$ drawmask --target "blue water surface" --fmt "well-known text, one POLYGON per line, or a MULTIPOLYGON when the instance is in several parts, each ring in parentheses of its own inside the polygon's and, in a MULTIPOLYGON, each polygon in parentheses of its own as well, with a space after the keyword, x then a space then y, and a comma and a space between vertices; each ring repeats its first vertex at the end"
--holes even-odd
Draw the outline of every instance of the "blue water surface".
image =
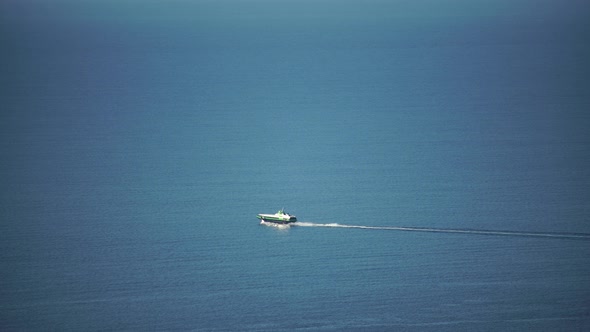
POLYGON ((477 331, 580 331, 590 329, 590 158, 588 153, 590 120, 590 53, 587 4, 580 1, 355 1, 234 0, 212 1, 7 1, 0 3, 0 35, 3 46, 0 70, 0 324, 2 330, 157 330, 266 331, 298 330, 477 331), (283 207, 302 222, 289 228, 259 226, 257 213, 272 213, 283 207), (400 226, 415 228, 509 231, 512 235, 387 230, 400 226), (378 226, 383 228, 344 228, 337 225, 378 226), (522 232, 565 237, 525 236, 522 232))

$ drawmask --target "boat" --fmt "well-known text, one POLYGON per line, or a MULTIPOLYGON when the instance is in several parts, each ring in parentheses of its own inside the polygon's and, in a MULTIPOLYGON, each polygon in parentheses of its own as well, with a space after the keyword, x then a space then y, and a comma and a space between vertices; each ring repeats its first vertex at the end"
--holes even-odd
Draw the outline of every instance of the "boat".
POLYGON ((296 216, 289 214, 282 209, 277 212, 278 213, 272 214, 258 214, 256 218, 260 219, 265 222, 271 222, 276 223, 285 224, 293 222, 296 222, 297 220, 296 216))

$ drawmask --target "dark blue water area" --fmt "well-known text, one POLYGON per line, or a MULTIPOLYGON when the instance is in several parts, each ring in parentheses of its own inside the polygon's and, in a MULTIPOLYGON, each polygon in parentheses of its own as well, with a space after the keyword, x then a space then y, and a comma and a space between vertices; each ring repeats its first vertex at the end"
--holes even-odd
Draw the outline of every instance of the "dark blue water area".
POLYGON ((486 331, 509 330, 581 331, 590 329, 590 188, 589 128, 590 84, 587 5, 575 2, 496 1, 494 5, 464 1, 442 6, 438 1, 407 3, 392 1, 152 1, 82 2, 62 0, 54 3, 7 1, 0 4, 0 37, 6 47, 0 69, 0 325, 3 330, 181 330, 248 331, 317 330, 486 331), (297 216, 300 223, 284 227, 261 226, 255 214, 276 212, 280 207, 297 216))

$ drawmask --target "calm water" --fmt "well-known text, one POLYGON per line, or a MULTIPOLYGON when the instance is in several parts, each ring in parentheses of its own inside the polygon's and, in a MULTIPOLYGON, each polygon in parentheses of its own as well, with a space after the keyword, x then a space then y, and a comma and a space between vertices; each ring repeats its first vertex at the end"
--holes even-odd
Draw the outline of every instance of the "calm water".
POLYGON ((398 330, 455 331, 516 330, 580 331, 590 329, 590 135, 590 58, 588 6, 576 1, 495 1, 493 5, 471 1, 420 1, 415 4, 395 1, 150 1, 8 1, 0 3, 0 35, 4 48, 0 60, 0 194, 0 325, 2 330, 262 330, 398 330), (283 206, 303 223, 283 229, 258 225, 256 213, 272 213, 283 206), (510 231, 512 235, 403 231, 391 227, 510 231), (304 227, 335 223, 370 228, 304 227), (523 236, 531 232, 565 237, 523 236))

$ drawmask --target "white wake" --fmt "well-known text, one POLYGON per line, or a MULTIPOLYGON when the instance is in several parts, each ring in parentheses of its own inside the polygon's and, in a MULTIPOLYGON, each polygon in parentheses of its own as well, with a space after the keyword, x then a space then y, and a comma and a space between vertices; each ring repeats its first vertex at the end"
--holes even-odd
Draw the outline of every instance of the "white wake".
POLYGON ((529 237, 559 238, 566 239, 577 239, 590 240, 590 234, 582 233, 565 233, 533 232, 511 231, 482 230, 462 229, 433 228, 411 227, 381 226, 346 225, 346 224, 331 223, 321 224, 323 223, 303 222, 296 222, 284 225, 282 226, 317 227, 342 228, 371 229, 376 230, 406 231, 413 232, 447 233, 473 234, 478 235, 514 236, 529 237))
POLYGON ((273 227, 278 229, 285 230, 290 228, 290 225, 288 224, 282 224, 271 222, 261 221, 260 224, 268 227, 273 227))

